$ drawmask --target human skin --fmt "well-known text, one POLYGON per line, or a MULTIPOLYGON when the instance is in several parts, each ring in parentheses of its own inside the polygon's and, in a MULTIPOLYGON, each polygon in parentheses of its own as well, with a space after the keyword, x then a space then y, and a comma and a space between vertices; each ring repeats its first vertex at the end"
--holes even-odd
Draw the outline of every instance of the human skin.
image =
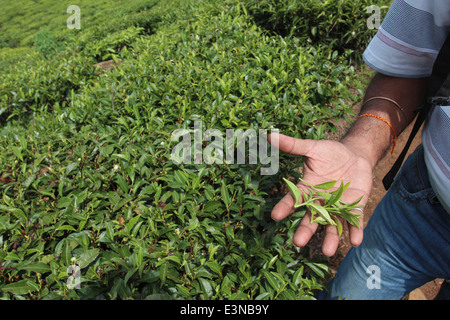
MULTIPOLYGON (((342 200, 351 203, 363 196, 359 204, 362 208, 366 205, 372 188, 372 173, 377 163, 381 159, 392 144, 394 137, 394 132, 385 122, 370 116, 366 116, 357 119, 344 137, 339 141, 299 139, 276 133, 272 133, 269 137, 269 141, 277 141, 278 148, 283 152, 293 155, 304 157, 303 174, 303 180, 313 185, 333 180, 346 183, 350 181, 350 186, 342 196, 342 200), (273 139, 275 135, 279 135, 278 139, 273 139)), ((393 127, 397 136, 405 129, 415 116, 415 112, 423 99, 428 78, 421 78, 417 79, 392 77, 377 73, 373 78, 368 86, 364 100, 369 102, 363 104, 360 114, 372 114, 386 119, 393 127), (393 100, 401 106, 402 110, 393 103, 383 99, 368 100, 374 97, 385 97, 393 100)), ((302 247, 306 245, 318 228, 318 223, 310 223, 310 213, 307 211, 293 237, 293 243, 297 246, 302 247)), ((325 256, 334 256, 339 243, 339 236, 336 226, 325 226, 325 235, 321 250, 325 256)), ((279 221, 290 215, 294 210, 294 198, 289 192, 274 207, 271 215, 274 220, 279 221)), ((363 241, 363 229, 349 225, 350 244, 357 246, 363 241)), ((307 189, 306 185, 298 182, 299 189, 307 189)), ((363 216, 359 225, 363 227, 363 216)), ((347 222, 340 220, 343 224, 347 222)))

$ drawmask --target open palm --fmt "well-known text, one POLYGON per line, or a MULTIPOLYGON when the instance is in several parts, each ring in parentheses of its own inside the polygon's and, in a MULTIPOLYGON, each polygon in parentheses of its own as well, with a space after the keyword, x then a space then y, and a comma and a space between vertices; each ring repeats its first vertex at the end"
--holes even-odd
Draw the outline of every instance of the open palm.
MULTIPOLYGON (((372 188, 372 169, 368 161, 363 157, 353 152, 351 148, 340 142, 324 140, 303 140, 275 133, 269 137, 269 141, 280 150, 286 153, 304 157, 303 180, 313 185, 335 180, 339 186, 342 180, 345 183, 350 182, 350 186, 342 196, 342 200, 351 203, 364 196, 358 205, 365 207, 372 188)), ((305 246, 318 228, 318 223, 310 223, 310 213, 307 212, 294 236, 293 243, 298 246, 305 246)), ((325 236, 322 248, 323 255, 330 256, 335 255, 339 242, 339 235, 336 227, 330 225, 325 228, 325 236)), ((288 192, 272 210, 272 218, 277 221, 285 218, 293 212, 295 202, 293 196, 288 192)), ((349 226, 351 244, 357 247, 361 242, 363 237, 362 224, 362 217, 360 223, 361 228, 349 226)), ((306 185, 298 182, 299 189, 308 189, 306 185)))

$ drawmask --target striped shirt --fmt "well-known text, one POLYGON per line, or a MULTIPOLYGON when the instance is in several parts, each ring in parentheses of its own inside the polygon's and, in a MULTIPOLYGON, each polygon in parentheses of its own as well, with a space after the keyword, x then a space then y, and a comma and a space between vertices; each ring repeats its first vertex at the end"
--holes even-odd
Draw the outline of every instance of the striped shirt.
MULTIPOLYGON (((430 77, 434 62, 450 30, 450 0, 394 0, 381 26, 362 56, 367 65, 380 73, 396 77, 413 78, 430 77)), ((430 178, 430 182, 438 198, 446 210, 450 213, 450 106, 436 106, 431 111, 425 123, 422 135, 422 142, 425 153, 425 161, 430 178)))

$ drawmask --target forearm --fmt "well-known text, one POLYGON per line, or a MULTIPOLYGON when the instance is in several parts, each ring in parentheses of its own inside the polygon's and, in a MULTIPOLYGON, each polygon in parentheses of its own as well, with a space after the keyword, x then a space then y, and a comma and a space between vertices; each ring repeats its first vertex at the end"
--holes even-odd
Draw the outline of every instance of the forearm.
MULTIPOLYGON (((390 77, 380 74, 376 74, 367 89, 364 100, 365 102, 359 114, 372 114, 387 120, 392 126, 397 136, 405 129, 415 116, 415 110, 419 107, 424 95, 428 78, 414 79, 390 77), (399 105, 397 106, 394 102, 383 99, 371 99, 375 97, 384 97, 393 100, 399 105)), ((347 134, 341 141, 345 145, 364 157, 369 161, 373 168, 386 152, 386 151, 392 144, 395 136, 393 130, 384 122, 372 116, 366 116, 357 119, 347 134)))

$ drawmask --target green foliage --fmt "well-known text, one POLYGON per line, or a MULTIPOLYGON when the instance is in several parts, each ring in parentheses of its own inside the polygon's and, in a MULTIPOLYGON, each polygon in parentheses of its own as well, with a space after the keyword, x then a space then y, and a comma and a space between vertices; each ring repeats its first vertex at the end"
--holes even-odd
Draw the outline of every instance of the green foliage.
MULTIPOLYGON (((99 0, 95 1, 81 0, 76 3, 82 13, 80 30, 71 30, 67 28, 67 19, 72 15, 66 12, 69 3, 53 0, 37 1, 33 0, 24 0, 20 1, 2 2, 2 15, 0 15, 0 23, 2 27, 0 35, 0 48, 7 46, 13 48, 28 46, 33 46, 36 34, 42 29, 49 30, 57 40, 70 40, 75 33, 79 38, 89 33, 89 37, 102 37, 110 33, 116 32, 131 26, 146 27, 149 31, 157 22, 161 21, 162 15, 158 16, 155 11, 149 12, 160 1, 152 0, 134 0, 130 2, 119 2, 111 0, 99 0)), ((160 6, 170 5, 170 1, 163 1, 160 6)), ((160 12, 165 11, 158 7, 160 12)))
POLYGON ((36 50, 42 54, 42 56, 46 57, 46 58, 51 56, 62 50, 63 48, 62 46, 47 29, 41 29, 40 31, 36 33, 35 41, 34 46, 36 50))
POLYGON ((275 223, 270 217, 271 208, 280 199, 281 179, 301 163, 301 159, 281 155, 279 175, 260 176, 261 165, 176 165, 169 159, 174 143, 170 133, 179 128, 193 129, 193 121, 201 121, 203 129, 278 129, 283 133, 302 138, 321 139, 334 130, 333 121, 350 115, 352 103, 361 99, 349 88, 361 88, 361 79, 354 76, 358 66, 350 66, 345 55, 336 54, 325 47, 307 46, 299 38, 269 34, 256 24, 246 9, 247 3, 233 0, 225 1, 79 1, 82 9, 82 29, 65 30, 65 8, 52 0, 44 0, 33 10, 28 5, 21 16, 41 21, 19 34, 14 2, 4 6, 9 22, 2 20, 5 31, 3 41, 21 48, 4 48, 0 51, 13 65, 5 64, 0 84, 0 243, 0 296, 5 299, 312 299, 315 291, 323 288, 329 269, 324 257, 310 257, 308 250, 295 248, 290 240, 304 213, 301 209, 286 221, 275 223), (55 18, 46 28, 52 36, 43 38, 41 9, 44 5, 55 18), (67 283, 72 280, 69 268, 79 265, 81 277, 80 289, 70 289, 67 283), (108 58, 119 62, 114 69, 107 72, 93 65, 108 58), (41 40, 32 52, 27 49, 30 38, 41 40), (11 58, 15 49, 27 55, 22 60, 11 58), (65 50, 54 49, 60 43, 65 50))
POLYGON ((371 13, 367 13, 367 8, 372 5, 377 5, 383 9, 382 14, 385 14, 392 0, 380 0, 376 1, 368 0, 351 1, 347 0, 309 0, 305 1, 289 0, 250 0, 244 2, 249 12, 254 18, 255 22, 271 32, 279 35, 298 37, 302 43, 308 43, 312 45, 329 47, 331 51, 336 51, 340 54, 347 54, 349 61, 361 62, 361 56, 367 44, 374 35, 376 30, 371 30, 366 25, 371 13))

